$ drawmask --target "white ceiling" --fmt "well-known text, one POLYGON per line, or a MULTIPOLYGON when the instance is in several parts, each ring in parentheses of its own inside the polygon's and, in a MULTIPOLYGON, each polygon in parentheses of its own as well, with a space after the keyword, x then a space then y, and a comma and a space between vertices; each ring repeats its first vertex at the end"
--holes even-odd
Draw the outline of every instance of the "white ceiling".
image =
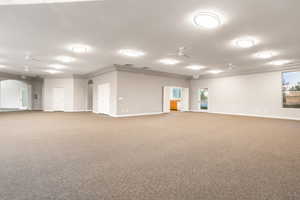
MULTIPOLYGON (((250 70, 262 71, 267 69, 280 68, 265 64, 273 59, 263 60, 252 57, 257 51, 274 50, 280 53, 275 59, 291 59, 296 62, 300 62, 300 29, 299 25, 300 13, 300 0, 286 0, 282 1, 264 0, 239 1, 235 0, 181 0, 107 0, 95 2, 61 3, 57 4, 0 6, 0 64, 9 66, 0 71, 33 75, 41 75, 48 65, 58 63, 54 58, 62 55, 75 57, 77 61, 68 65, 68 69, 64 70, 66 74, 86 74, 114 64, 133 64, 137 67, 150 67, 151 70, 155 70, 188 75, 192 75, 196 72, 183 68, 190 64, 197 64, 204 65, 211 69, 222 69, 228 71, 227 63, 233 63, 236 67, 232 70, 241 72, 250 70), (199 9, 204 10, 213 10, 222 14, 226 20, 220 28, 212 30, 196 29, 189 20, 190 14, 199 9), (156 60, 167 57, 169 53, 175 52, 179 46, 185 46, 188 54, 193 58, 187 59, 179 58, 183 62, 174 66, 167 66, 160 64, 156 60), (257 46, 249 49, 239 49, 232 46, 231 41, 240 36, 253 36, 258 38, 260 42, 257 46), (130 58, 121 56, 117 53, 120 48, 132 48, 144 51, 146 55, 140 58, 130 58), (77 43, 90 45, 92 49, 88 54, 75 54, 69 51, 68 46, 77 43), (38 61, 27 61, 24 56, 29 53, 38 61), (30 72, 24 72, 24 66, 29 65, 30 72)), ((206 73, 203 69, 200 73, 206 73)))

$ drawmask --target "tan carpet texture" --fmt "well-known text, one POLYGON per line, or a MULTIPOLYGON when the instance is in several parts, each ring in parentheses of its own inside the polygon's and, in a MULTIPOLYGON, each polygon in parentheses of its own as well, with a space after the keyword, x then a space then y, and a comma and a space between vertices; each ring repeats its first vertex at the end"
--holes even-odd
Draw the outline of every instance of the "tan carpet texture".
POLYGON ((0 200, 7 200, 300 200, 300 121, 295 121, 221 115, 201 113, 175 113, 153 116, 126 118, 114 118, 88 113, 54 113, 32 112, 19 112, 15 113, 0 113, 0 200))

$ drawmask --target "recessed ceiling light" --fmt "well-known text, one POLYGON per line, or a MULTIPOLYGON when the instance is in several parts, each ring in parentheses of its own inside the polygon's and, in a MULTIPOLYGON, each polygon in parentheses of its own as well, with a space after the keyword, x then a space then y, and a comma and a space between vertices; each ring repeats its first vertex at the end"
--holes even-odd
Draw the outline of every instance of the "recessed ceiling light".
POLYGON ((210 70, 206 72, 213 74, 218 74, 224 71, 221 70, 210 70))
POLYGON ((258 40, 256 38, 252 37, 245 37, 243 38, 239 38, 233 41, 233 45, 237 46, 235 47, 244 48, 250 48, 254 46, 258 43, 258 40))
POLYGON ((277 55, 277 53, 273 51, 262 51, 264 52, 259 52, 255 54, 255 57, 262 59, 268 59, 273 57, 277 55))
POLYGON ((87 53, 90 49, 90 47, 86 45, 76 44, 78 45, 73 45, 70 47, 71 51, 73 51, 75 53, 87 53))
POLYGON ((194 71, 199 70, 206 68, 206 67, 199 65, 190 65, 185 67, 188 69, 192 70, 196 70, 194 71))
POLYGON ((211 12, 196 12, 198 13, 194 14, 193 21, 194 25, 197 27, 208 29, 213 29, 218 27, 223 24, 222 23, 221 16, 218 14, 211 12))
POLYGON ((278 55, 278 53, 273 51, 262 51, 264 52, 259 52, 255 54, 256 57, 262 59, 268 59, 273 57, 277 55, 278 55))
POLYGON ((276 60, 271 62, 268 64, 277 66, 284 65, 291 63, 291 60, 276 60))
POLYGON ((141 51, 132 49, 120 49, 118 53, 125 56, 132 57, 140 57, 145 55, 145 53, 141 51))
POLYGON ((67 66, 59 64, 50 64, 49 66, 50 68, 59 69, 66 69, 67 67, 67 66))
POLYGON ((1 0, 0 3, 0 5, 14 5, 31 4, 42 4, 59 3, 63 3, 80 2, 97 1, 104 1, 102 0, 1 0))
POLYGON ((63 73, 63 72, 56 70, 45 70, 45 72, 52 74, 54 74, 63 73))
POLYGON ((175 59, 170 58, 166 58, 164 59, 159 60, 160 63, 167 65, 175 65, 181 62, 175 59))
POLYGON ((2 65, 0 65, 0 68, 6 68, 8 66, 2 65))
POLYGON ((75 58, 67 56, 60 56, 56 57, 56 60, 66 63, 74 62, 75 60, 75 58))

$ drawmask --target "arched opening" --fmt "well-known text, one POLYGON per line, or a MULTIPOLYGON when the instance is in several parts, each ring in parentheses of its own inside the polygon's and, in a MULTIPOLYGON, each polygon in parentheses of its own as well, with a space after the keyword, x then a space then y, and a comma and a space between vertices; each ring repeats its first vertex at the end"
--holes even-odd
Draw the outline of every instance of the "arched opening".
POLYGON ((30 110, 31 108, 31 100, 32 90, 31 85, 25 82, 17 80, 1 80, 0 83, 0 111, 9 111, 26 110, 30 110))

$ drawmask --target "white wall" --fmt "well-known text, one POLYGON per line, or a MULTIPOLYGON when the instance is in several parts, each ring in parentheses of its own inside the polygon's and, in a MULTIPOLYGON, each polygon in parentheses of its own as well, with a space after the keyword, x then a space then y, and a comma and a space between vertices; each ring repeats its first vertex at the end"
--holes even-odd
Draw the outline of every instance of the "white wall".
POLYGON ((271 73, 266 73, 247 75, 243 75, 230 77, 198 80, 191 80, 191 110, 195 111, 199 111, 198 100, 198 89, 203 88, 208 88, 209 95, 208 100, 209 112, 221 113, 236 114, 254 115, 268 117, 300 119, 300 109, 292 109, 282 108, 281 78, 281 72, 269 72, 271 73))
POLYGON ((55 79, 47 78, 45 79, 44 80, 44 86, 43 99, 44 111, 53 111, 53 89, 56 88, 64 88, 65 90, 65 97, 64 95, 65 101, 65 111, 68 112, 73 112, 74 110, 74 79, 72 78, 67 78, 55 79))
POLYGON ((88 80, 86 79, 76 79, 78 78, 74 79, 74 111, 79 111, 79 112, 83 111, 87 111, 88 101, 88 80))
POLYGON ((130 72, 118 71, 118 108, 117 115, 130 115, 146 113, 158 113, 162 112, 163 106, 163 86, 169 86, 182 87, 189 88, 189 81, 183 79, 166 77, 136 73, 130 72))
POLYGON ((98 90, 98 85, 109 83, 111 88, 110 105, 110 111, 111 115, 116 115, 117 111, 117 71, 113 71, 115 72, 110 72, 97 76, 93 78, 93 112, 97 112, 97 108, 98 90))

